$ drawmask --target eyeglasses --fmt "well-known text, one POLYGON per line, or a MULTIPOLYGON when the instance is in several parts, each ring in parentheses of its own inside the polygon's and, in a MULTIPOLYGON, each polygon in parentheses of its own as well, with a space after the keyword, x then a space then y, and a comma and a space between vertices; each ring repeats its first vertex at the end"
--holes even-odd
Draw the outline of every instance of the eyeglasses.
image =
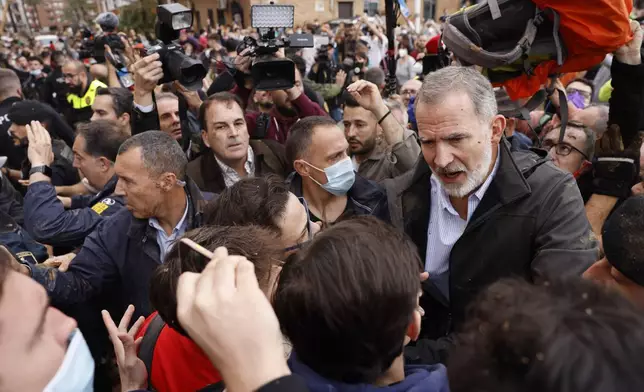
POLYGON ((564 157, 569 155, 573 150, 577 152, 583 156, 587 161, 588 159, 587 155, 580 150, 573 146, 567 143, 561 143, 555 144, 549 141, 545 141, 542 146, 546 151, 550 151, 554 146, 555 150, 555 153, 560 156, 564 157))
POLYGON ((302 242, 292 246, 284 249, 284 252, 288 252, 301 249, 305 244, 309 243, 312 239, 312 229, 311 227, 312 223, 310 219, 310 211, 308 205, 306 201, 303 197, 298 197, 299 202, 304 206, 306 214, 307 220, 307 236, 308 236, 307 240, 303 241, 302 242))
POLYGON ((63 74, 63 76, 65 80, 69 79, 73 79, 74 77, 78 75, 78 73, 74 74, 67 73, 63 74))

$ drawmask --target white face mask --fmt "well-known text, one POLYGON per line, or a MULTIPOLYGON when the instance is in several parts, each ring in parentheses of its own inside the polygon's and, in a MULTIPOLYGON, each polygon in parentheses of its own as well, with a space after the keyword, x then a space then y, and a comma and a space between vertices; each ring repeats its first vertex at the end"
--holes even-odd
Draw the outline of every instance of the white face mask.
POLYGON ((42 72, 42 70, 40 69, 35 69, 37 70, 33 70, 29 73, 31 73, 31 75, 36 76, 40 75, 42 72))
POLYGON ((43 392, 93 392, 94 370, 94 361, 87 344, 80 330, 76 329, 73 333, 62 363, 60 367, 52 379, 43 390, 43 392))
POLYGON ((399 49, 399 52, 398 50, 399 57, 406 57, 408 53, 407 49, 399 49))

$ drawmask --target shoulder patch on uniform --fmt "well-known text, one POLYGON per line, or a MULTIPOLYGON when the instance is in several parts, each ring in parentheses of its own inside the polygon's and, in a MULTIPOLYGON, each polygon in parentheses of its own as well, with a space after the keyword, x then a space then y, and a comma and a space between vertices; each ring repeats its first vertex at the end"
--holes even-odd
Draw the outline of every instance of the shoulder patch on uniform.
POLYGON ((109 206, 111 206, 115 204, 115 200, 111 198, 106 198, 102 200, 101 199, 100 203, 103 203, 109 206))
POLYGON ((97 203, 93 206, 90 208, 94 211, 99 215, 109 208, 109 205, 108 205, 103 202, 98 202, 100 203, 97 203))

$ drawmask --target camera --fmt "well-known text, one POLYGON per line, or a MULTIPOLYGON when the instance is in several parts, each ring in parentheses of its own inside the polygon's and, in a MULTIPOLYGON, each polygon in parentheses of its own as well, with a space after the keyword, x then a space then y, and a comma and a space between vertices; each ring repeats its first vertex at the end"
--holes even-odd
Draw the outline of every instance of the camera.
POLYGON ((182 85, 189 90, 195 91, 201 88, 203 79, 206 75, 207 71, 202 62, 191 58, 184 53, 182 48, 178 41, 180 31, 192 27, 193 19, 192 11, 188 8, 178 3, 158 5, 157 9, 156 36, 162 42, 146 50, 148 55, 158 53, 163 66, 164 77, 159 82, 159 85, 177 80, 182 85))
POLYGON ((238 54, 248 48, 246 55, 254 57, 251 68, 251 75, 256 89, 267 91, 293 88, 295 82, 295 64, 289 59, 275 57, 275 53, 281 48, 298 48, 313 47, 313 36, 309 34, 293 34, 288 37, 279 38, 275 28, 293 28, 294 6, 288 5, 276 5, 272 4, 268 5, 252 5, 251 10, 251 26, 258 29, 259 37, 258 41, 251 37, 246 37, 237 49, 238 54))
POLYGON ((103 63, 106 61, 104 45, 109 46, 114 55, 109 59, 115 67, 120 68, 125 67, 123 52, 125 47, 120 37, 115 31, 119 24, 119 20, 117 16, 110 12, 106 12, 100 14, 95 21, 102 28, 102 33, 95 36, 93 32, 86 26, 81 26, 81 48, 79 52, 80 59, 93 58, 99 63, 103 63))

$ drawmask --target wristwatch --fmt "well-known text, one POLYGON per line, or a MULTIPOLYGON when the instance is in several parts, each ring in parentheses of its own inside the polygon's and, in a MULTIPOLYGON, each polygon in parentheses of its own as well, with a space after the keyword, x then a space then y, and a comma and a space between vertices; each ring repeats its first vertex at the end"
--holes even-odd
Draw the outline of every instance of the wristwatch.
POLYGON ((42 165, 40 166, 36 166, 31 168, 29 172, 29 176, 35 173, 41 173, 51 178, 52 176, 52 168, 46 165, 42 165))

